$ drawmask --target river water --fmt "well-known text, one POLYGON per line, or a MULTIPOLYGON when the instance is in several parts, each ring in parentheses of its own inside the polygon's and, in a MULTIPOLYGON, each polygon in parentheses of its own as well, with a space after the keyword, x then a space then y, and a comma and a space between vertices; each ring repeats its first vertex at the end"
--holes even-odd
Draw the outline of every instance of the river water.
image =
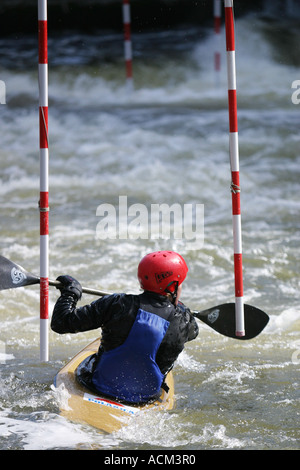
MULTIPOLYGON (((130 93, 126 87, 122 37, 115 33, 101 31, 93 36, 71 33, 49 36, 50 234, 50 279, 67 272, 87 286, 110 291, 139 292, 136 276, 137 263, 146 252, 162 249, 172 249, 180 252, 188 262, 189 272, 182 294, 184 303, 198 310, 234 300, 233 251, 228 134, 227 87, 224 29, 221 40, 222 54, 220 82, 216 84, 213 62, 215 39, 210 30, 186 26, 175 30, 134 34, 133 39, 134 92, 130 93), (204 205, 204 221, 196 226, 204 241, 161 235, 152 238, 147 226, 146 233, 123 231, 133 219, 119 217, 115 240, 101 232, 101 209, 114 208, 118 211, 121 196, 129 208, 144 207, 150 217, 152 204, 204 205)), ((54 375, 75 353, 100 334, 98 330, 76 335, 49 334, 50 358, 48 363, 39 362, 39 288, 34 286, 0 292, 0 360, 0 449, 63 449, 142 450, 262 449, 299 450, 299 376, 300 346, 299 270, 300 106, 292 102, 292 83, 299 78, 299 55, 294 52, 300 33, 293 23, 268 22, 251 15, 236 21, 237 79, 245 302, 268 312, 270 323, 256 339, 243 342, 223 337, 201 323, 199 336, 185 348, 174 367, 176 408, 170 412, 149 413, 131 421, 127 427, 112 435, 102 434, 90 427, 70 422, 59 415, 60 396, 52 387, 54 375)), ((0 78, 6 84, 6 103, 0 106, 1 131, 0 160, 1 254, 39 275, 39 172, 37 51, 36 36, 0 39, 0 78)), ((58 295, 56 289, 50 288, 50 312, 58 295)), ((84 295, 81 304, 95 299, 84 295)))

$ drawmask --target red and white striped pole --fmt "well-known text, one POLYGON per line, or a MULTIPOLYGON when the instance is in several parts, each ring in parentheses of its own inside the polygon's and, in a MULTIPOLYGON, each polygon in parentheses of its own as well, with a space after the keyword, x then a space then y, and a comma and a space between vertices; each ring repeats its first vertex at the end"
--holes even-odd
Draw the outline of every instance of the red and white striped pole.
POLYGON ((131 19, 130 4, 130 0, 123 0, 123 14, 124 36, 124 53, 125 57, 126 77, 126 81, 128 90, 133 90, 133 84, 132 61, 132 53, 131 30, 131 19))
POLYGON ((40 357, 41 361, 48 361, 49 356, 48 337, 49 307, 49 210, 48 185, 48 168, 49 164, 48 145, 48 55, 47 32, 47 0, 38 0, 38 27, 39 49, 39 63, 38 67, 39 85, 39 130, 40 152, 40 199, 39 203, 40 217, 40 357))
POLYGON ((214 0, 214 21, 215 43, 214 63, 214 67, 217 85, 219 83, 220 79, 221 62, 220 43, 221 21, 221 0, 214 0))
POLYGON ((242 248, 241 223, 240 192, 239 161, 238 130, 237 107, 236 84, 235 45, 234 15, 233 12, 233 0, 225 0, 225 18, 226 40, 227 62, 228 88, 229 129, 229 147, 232 183, 231 181, 232 201, 233 231, 234 253, 235 292, 236 324, 236 336, 245 336, 244 317, 243 288, 242 248))

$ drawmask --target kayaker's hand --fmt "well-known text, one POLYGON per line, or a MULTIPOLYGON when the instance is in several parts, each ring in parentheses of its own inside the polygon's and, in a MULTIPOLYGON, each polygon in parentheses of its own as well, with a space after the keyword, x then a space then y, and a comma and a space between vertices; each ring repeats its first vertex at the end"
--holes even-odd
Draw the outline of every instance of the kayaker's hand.
POLYGON ((77 300, 77 301, 81 299, 82 293, 82 287, 80 283, 74 278, 68 275, 62 275, 57 278, 57 279, 61 284, 61 286, 56 287, 63 293, 68 292, 66 293, 74 294, 77 300))

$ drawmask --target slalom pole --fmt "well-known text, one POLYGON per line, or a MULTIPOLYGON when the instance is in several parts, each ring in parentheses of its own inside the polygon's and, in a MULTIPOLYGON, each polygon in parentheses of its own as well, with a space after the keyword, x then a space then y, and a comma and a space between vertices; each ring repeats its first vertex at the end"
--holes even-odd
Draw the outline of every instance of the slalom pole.
POLYGON ((245 336, 244 317, 243 288, 242 250, 241 221, 240 194, 239 159, 238 132, 237 106, 236 87, 235 45, 234 17, 233 10, 233 0, 225 0, 225 18, 226 40, 227 62, 228 88, 229 131, 229 147, 232 183, 231 181, 232 203, 234 256, 235 294, 236 324, 236 336, 245 336))
POLYGON ((130 0, 123 0, 123 14, 124 36, 124 52, 125 58, 126 78, 126 82, 128 90, 131 91, 133 90, 133 84, 132 61, 132 53, 131 30, 131 19, 130 4, 130 0))
POLYGON ((49 357, 48 334, 49 310, 49 233, 49 208, 48 185, 48 166, 49 162, 48 147, 48 70, 47 17, 47 0, 38 0, 38 27, 39 49, 39 63, 38 67, 39 87, 39 125, 40 159, 40 198, 39 202, 40 218, 40 361, 48 361, 49 357))
POLYGON ((221 21, 221 0, 214 0, 214 25, 215 41, 214 64, 214 68, 216 80, 216 85, 218 85, 220 81, 221 62, 220 43, 221 21))

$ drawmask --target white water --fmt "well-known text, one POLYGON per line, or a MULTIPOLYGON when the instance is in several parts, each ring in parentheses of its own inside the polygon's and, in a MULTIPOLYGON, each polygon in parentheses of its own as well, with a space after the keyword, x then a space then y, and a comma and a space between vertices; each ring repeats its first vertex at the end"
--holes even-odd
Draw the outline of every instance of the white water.
MULTIPOLYGON (((86 286, 111 291, 138 292, 136 265, 146 251, 169 248, 177 250, 187 259, 190 269, 181 299, 192 308, 200 309, 234 300, 231 212, 226 70, 224 53, 220 88, 216 91, 212 57, 214 40, 210 35, 203 39, 194 30, 186 41, 183 30, 156 34, 156 53, 142 52, 150 36, 139 35, 135 38, 136 58, 134 64, 135 92, 128 96, 124 82, 124 69, 117 36, 103 36, 115 59, 103 62, 99 38, 84 36, 50 38, 49 57, 50 217, 50 277, 54 278, 66 272, 76 277, 86 286), (100 240, 97 236, 97 207, 105 202, 117 207, 120 194, 128 196, 128 204, 195 203, 204 204, 204 245, 199 249, 188 249, 186 240, 100 240)), ((54 377, 60 367, 99 332, 60 336, 50 332, 50 362, 39 364, 39 292, 37 286, 1 292, 0 309, 0 437, 1 449, 99 448, 104 449, 299 449, 299 352, 300 347, 299 270, 299 108, 291 102, 291 83, 299 77, 299 68, 278 52, 266 35, 271 26, 251 16, 237 22, 237 70, 245 301, 266 311, 270 316, 270 323, 262 334, 251 342, 239 342, 222 337, 201 324, 199 337, 188 345, 175 366, 177 405, 173 412, 143 415, 113 436, 103 435, 88 427, 68 422, 59 415, 59 395, 50 388, 54 377)), ((1 254, 35 273, 39 273, 39 241, 38 91, 33 39, 28 38, 27 56, 20 53, 18 41, 1 39, 0 50, 5 52, 0 77, 6 84, 6 104, 0 107, 1 131, 0 158, 1 254), (18 67, 13 66, 15 57, 23 57, 18 67)), ((58 296, 55 289, 50 291, 50 310, 58 296)), ((294 28, 294 39, 300 38, 294 28)), ((83 302, 93 300, 85 295, 83 302)))

